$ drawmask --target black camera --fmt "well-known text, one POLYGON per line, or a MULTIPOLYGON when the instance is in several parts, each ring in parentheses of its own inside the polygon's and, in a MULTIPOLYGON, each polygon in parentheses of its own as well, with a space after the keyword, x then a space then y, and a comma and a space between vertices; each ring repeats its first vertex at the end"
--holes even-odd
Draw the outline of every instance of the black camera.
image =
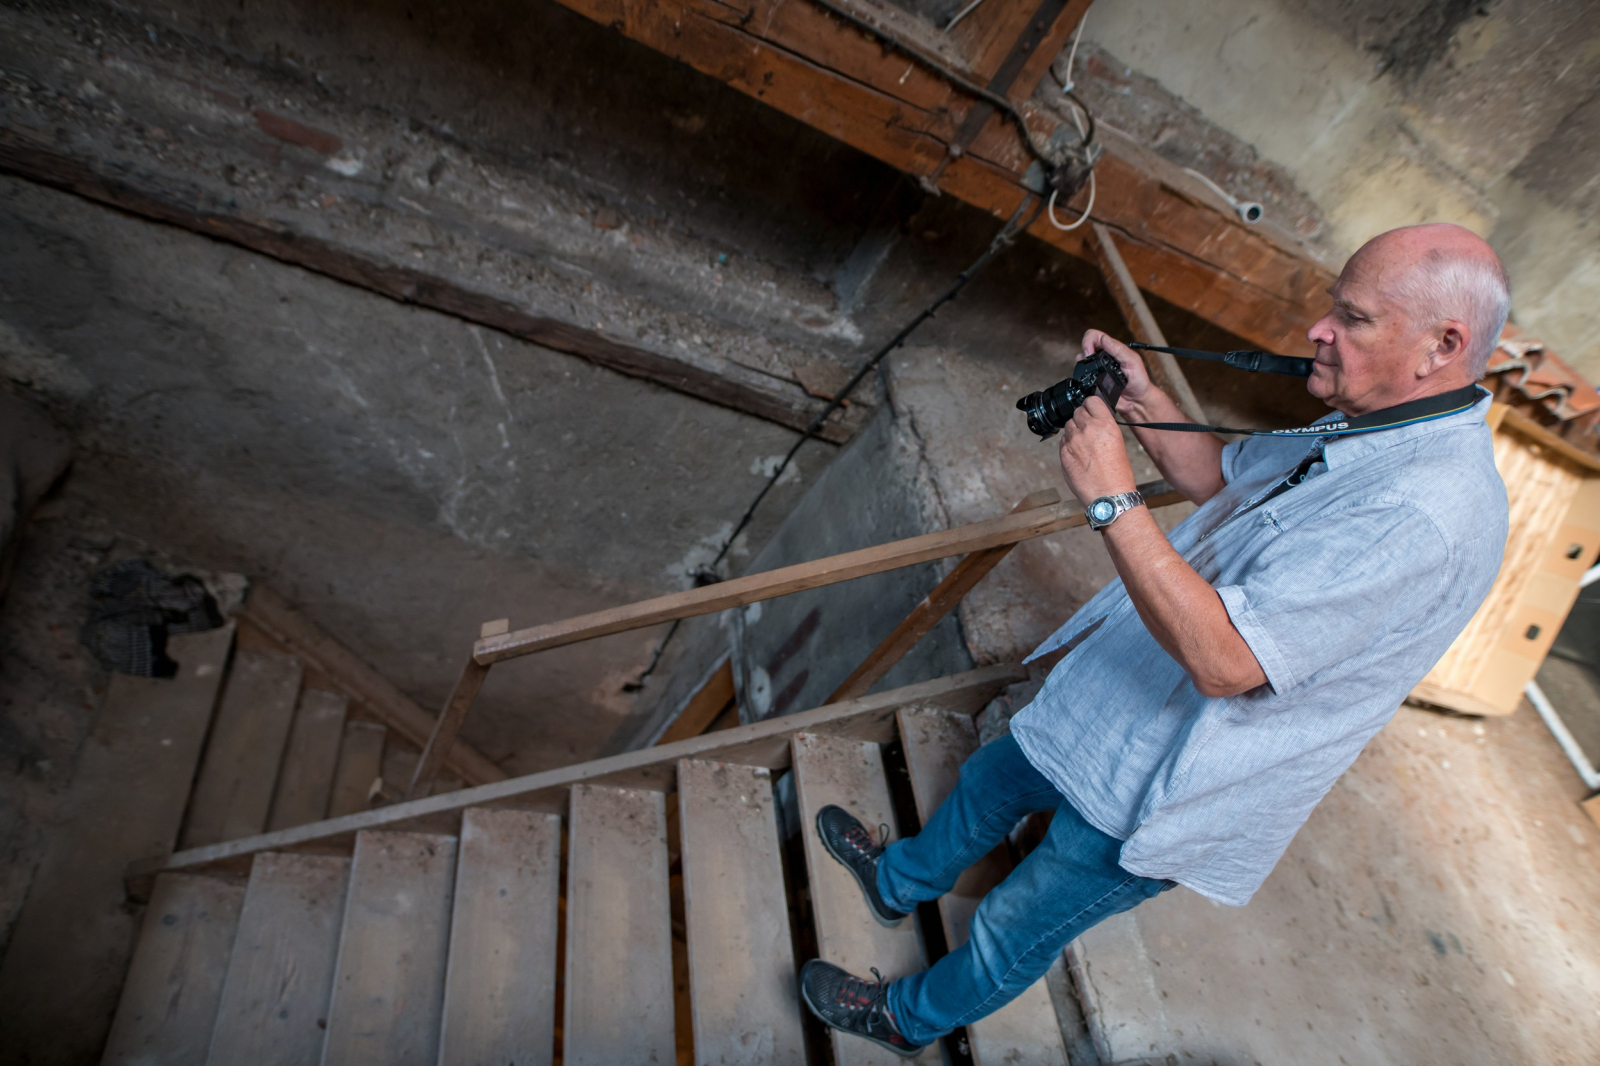
POLYGON ((1127 382, 1127 376, 1115 358, 1102 350, 1077 363, 1072 376, 1044 390, 1032 393, 1018 400, 1016 406, 1026 414, 1029 429, 1041 439, 1047 439, 1062 429, 1090 396, 1099 394, 1110 409, 1114 409, 1127 382))

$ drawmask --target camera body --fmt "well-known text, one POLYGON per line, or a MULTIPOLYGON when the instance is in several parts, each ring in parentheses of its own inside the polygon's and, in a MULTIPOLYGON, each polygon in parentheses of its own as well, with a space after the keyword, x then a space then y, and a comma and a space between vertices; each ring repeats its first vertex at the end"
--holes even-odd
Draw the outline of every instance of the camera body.
POLYGON ((1114 409, 1127 382, 1127 377, 1116 359, 1104 351, 1097 352, 1077 363, 1072 376, 1040 391, 1032 393, 1018 400, 1016 407, 1025 413, 1029 429, 1041 439, 1048 439, 1063 428, 1077 410, 1092 395, 1099 394, 1110 409, 1114 409))

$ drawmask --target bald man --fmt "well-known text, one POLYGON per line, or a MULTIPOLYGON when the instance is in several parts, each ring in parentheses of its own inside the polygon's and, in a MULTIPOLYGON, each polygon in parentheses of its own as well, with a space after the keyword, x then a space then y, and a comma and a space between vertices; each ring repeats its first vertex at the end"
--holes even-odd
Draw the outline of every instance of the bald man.
MULTIPOLYGON (((802 973, 802 996, 823 1022, 906 1055, 1002 1006, 1043 975, 1065 945, 1094 924, 1180 883, 1222 904, 1244 905, 1260 886, 1310 812, 1472 617, 1496 577, 1508 531, 1507 499, 1493 459, 1482 376, 1508 313, 1509 291, 1504 268, 1485 242, 1459 226, 1431 225, 1391 231, 1361 247, 1330 290, 1333 308, 1307 331, 1317 350, 1307 389, 1337 411, 1302 435, 1250 437, 1227 445, 1209 433, 1134 430, 1166 479, 1199 508, 1167 536, 1141 502, 1118 424, 1099 397, 1080 407, 1061 436, 1060 459, 1067 486, 1087 508, 1119 575, 1032 655, 1067 649, 1035 700, 1012 720, 1010 735, 983 747, 965 764, 957 787, 917 836, 884 846, 845 809, 825 807, 815 826, 829 852, 856 876, 872 916, 891 925, 944 892, 1030 812, 1054 812, 1047 838, 977 907, 968 941, 923 972, 870 981, 816 959, 802 973), (1355 418, 1378 429, 1346 434, 1355 418)), ((1101 350, 1115 357, 1129 378, 1116 413, 1129 422, 1186 422, 1175 402, 1151 384, 1138 355, 1106 334, 1090 330, 1079 358, 1101 350)))

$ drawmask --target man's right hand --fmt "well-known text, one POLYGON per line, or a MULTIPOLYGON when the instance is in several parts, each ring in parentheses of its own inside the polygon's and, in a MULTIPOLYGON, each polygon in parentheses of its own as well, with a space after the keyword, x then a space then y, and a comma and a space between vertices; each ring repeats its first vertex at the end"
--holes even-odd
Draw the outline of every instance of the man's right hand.
POLYGON ((1115 358, 1128 380, 1122 392, 1122 399, 1134 405, 1141 405, 1154 388, 1140 355, 1122 342, 1111 337, 1100 330, 1090 329, 1084 335, 1078 361, 1089 358, 1097 351, 1103 351, 1115 358))
MULTIPOLYGON (((1168 482, 1198 506, 1225 487, 1221 464, 1223 442, 1213 434, 1172 432, 1135 428, 1132 432, 1168 482)), ((1118 361, 1127 379, 1116 412, 1126 422, 1191 422, 1168 395, 1152 383, 1139 353, 1101 331, 1092 329, 1084 334, 1079 362, 1097 351, 1106 352, 1118 361)))

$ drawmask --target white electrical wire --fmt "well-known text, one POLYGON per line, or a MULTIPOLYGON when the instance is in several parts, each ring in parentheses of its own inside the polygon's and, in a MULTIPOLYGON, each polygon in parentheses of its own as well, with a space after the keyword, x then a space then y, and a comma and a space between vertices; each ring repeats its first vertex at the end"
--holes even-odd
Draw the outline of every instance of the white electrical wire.
POLYGON ((1058 231, 1069 232, 1078 228, 1089 219, 1094 203, 1096 189, 1094 171, 1091 169, 1089 176, 1089 199, 1079 218, 1070 225, 1063 225, 1056 217, 1054 210, 1059 189, 1053 191, 1047 205, 1046 215, 1049 221, 1058 231))
MULTIPOLYGON (((1079 21, 1069 53, 1066 69, 1066 78, 1062 88, 1063 93, 1071 92, 1076 85, 1072 75, 1076 54, 1082 35, 1087 13, 1086 11, 1079 21)), ((974 5, 982 0, 976 0, 974 5)))
MULTIPOLYGON (((1060 189, 1053 190, 1046 206, 1046 217, 1054 228, 1062 232, 1070 232, 1082 226, 1089 218, 1093 208, 1096 192, 1095 174, 1092 167, 1089 172, 1089 199, 1079 218, 1070 225, 1063 225, 1055 216, 1055 205, 1060 189)), ((1075 106, 1070 113, 1081 138, 1086 136, 1084 125, 1075 106)), ((1076 40, 1068 64, 1068 91, 1071 84, 1070 77, 1073 57, 1076 50, 1076 40)), ((1081 35, 1082 23, 1080 19, 1079 31, 1081 35)))
POLYGON ((984 0, 973 0, 970 4, 963 9, 946 24, 942 31, 944 33, 948 33, 963 19, 981 4, 984 0))
POLYGON ((1204 174, 1192 168, 1184 167, 1184 171, 1200 180, 1233 207, 1235 211, 1246 224, 1254 224, 1265 214, 1263 205, 1250 201, 1240 201, 1204 174))

